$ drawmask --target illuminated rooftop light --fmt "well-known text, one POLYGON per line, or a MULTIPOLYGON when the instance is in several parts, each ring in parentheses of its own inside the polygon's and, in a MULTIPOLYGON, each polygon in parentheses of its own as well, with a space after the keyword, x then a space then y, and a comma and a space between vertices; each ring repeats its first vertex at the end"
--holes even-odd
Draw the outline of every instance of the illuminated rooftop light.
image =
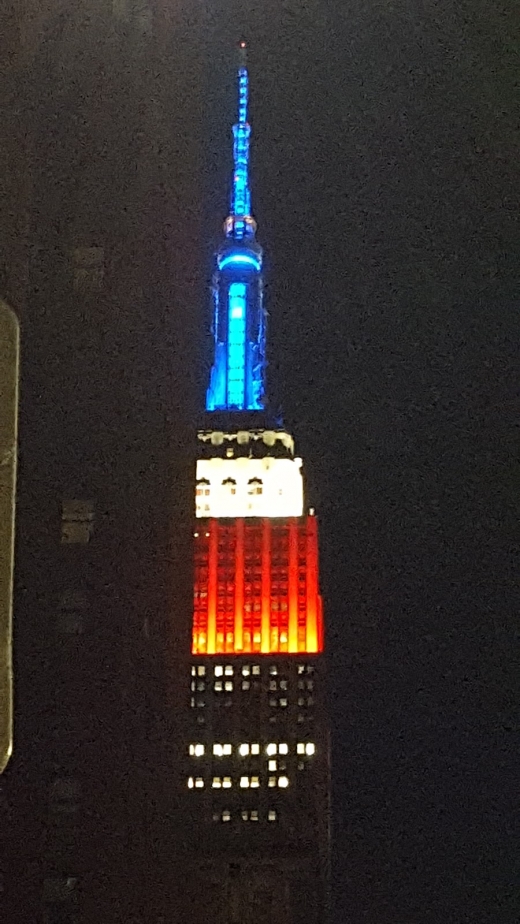
POLYGON ((236 265, 246 267, 251 267, 258 271, 261 269, 260 259, 250 254, 242 253, 232 253, 226 255, 219 260, 218 267, 220 271, 231 265, 236 265))

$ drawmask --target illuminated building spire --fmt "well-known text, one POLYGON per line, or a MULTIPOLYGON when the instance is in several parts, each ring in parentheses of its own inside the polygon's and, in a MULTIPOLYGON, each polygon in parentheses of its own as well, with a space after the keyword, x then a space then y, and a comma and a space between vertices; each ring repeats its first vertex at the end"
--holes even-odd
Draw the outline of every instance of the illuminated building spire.
POLYGON ((234 169, 231 190, 230 214, 225 223, 225 235, 239 241, 245 237, 253 237, 256 231, 256 224, 251 214, 251 194, 249 184, 249 162, 251 127, 248 121, 249 77, 247 66, 247 50, 245 42, 241 42, 239 49, 238 88, 238 114, 237 121, 233 127, 233 136, 234 140, 233 153, 234 169))
POLYGON ((206 411, 263 411, 266 405, 265 364, 266 315, 263 307, 262 250, 255 240, 256 223, 251 214, 251 198, 249 182, 249 148, 251 129, 248 120, 248 104, 249 78, 246 60, 246 44, 241 42, 238 72, 238 118, 233 127, 233 177, 231 187, 231 211, 224 223, 225 239, 217 253, 217 268, 213 278, 214 315, 213 319, 214 359, 206 401, 206 411))

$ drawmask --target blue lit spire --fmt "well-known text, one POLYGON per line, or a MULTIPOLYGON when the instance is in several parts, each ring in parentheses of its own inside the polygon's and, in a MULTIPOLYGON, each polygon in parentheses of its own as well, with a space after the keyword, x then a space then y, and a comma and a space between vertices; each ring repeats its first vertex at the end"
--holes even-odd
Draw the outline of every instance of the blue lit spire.
POLYGON ((255 242, 256 223, 251 214, 251 197, 249 183, 249 148, 251 129, 247 120, 248 108, 249 77, 246 60, 246 46, 243 41, 240 46, 240 60, 238 70, 238 119, 233 128, 233 155, 234 167, 231 191, 231 212, 224 224, 225 239, 216 256, 217 268, 213 278, 215 355, 206 401, 206 411, 262 411, 266 405, 265 372, 265 313, 262 302, 262 248, 255 242))
POLYGON ((249 82, 245 42, 240 42, 240 59, 238 71, 238 118, 233 127, 233 155, 234 167, 231 191, 230 214, 225 223, 225 232, 227 237, 239 240, 249 237, 254 237, 256 230, 256 224, 251 214, 251 195, 249 185, 249 152, 251 128, 248 122, 249 82))

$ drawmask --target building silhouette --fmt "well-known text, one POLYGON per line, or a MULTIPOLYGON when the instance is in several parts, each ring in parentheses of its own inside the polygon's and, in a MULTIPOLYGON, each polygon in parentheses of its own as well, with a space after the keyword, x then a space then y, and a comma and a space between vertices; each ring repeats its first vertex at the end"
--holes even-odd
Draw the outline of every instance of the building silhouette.
POLYGON ((196 405, 192 355, 195 347, 193 307, 202 304, 204 287, 198 219, 201 209, 201 61, 196 30, 180 4, 124 2, 39 3, 35 0, 2 9, 3 54, 0 201, 0 296, 20 319, 21 358, 14 620, 14 751, 0 783, 0 920, 15 924, 82 924, 181 920, 175 854, 182 851, 172 782, 181 774, 181 698, 173 679, 185 669, 191 614, 191 552, 194 472, 190 444, 196 405))

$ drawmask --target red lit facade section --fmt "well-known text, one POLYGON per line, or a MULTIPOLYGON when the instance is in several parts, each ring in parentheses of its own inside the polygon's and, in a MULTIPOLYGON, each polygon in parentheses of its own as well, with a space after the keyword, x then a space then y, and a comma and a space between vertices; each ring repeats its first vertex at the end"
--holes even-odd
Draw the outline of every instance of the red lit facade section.
POLYGON ((323 651, 322 603, 318 588, 318 548, 317 521, 314 516, 282 520, 266 518, 211 519, 199 522, 200 528, 195 536, 194 612, 192 653, 198 655, 257 653, 262 654, 314 654, 323 651))

